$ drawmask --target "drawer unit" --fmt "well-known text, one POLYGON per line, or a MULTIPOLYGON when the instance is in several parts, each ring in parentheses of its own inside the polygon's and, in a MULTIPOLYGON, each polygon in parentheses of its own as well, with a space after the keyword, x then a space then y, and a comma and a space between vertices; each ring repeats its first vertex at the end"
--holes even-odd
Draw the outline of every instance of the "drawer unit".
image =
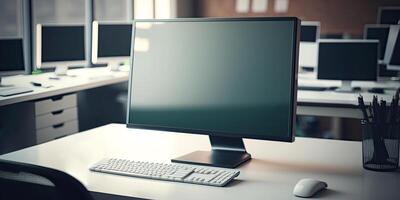
POLYGON ((73 120, 71 121, 65 122, 47 127, 48 128, 38 129, 36 132, 36 139, 38 144, 52 140, 78 132, 78 122, 77 120, 73 120))
POLYGON ((35 114, 36 136, 36 142, 41 143, 45 142, 61 137, 78 132, 79 128, 78 123, 77 94, 66 94, 68 95, 59 96, 41 100, 35 102, 35 114))
POLYGON ((77 105, 77 94, 73 93, 75 94, 70 94, 51 98, 42 100, 35 102, 35 111, 36 115, 40 115, 56 111, 63 110, 61 109, 76 107, 77 105))
POLYGON ((66 109, 62 110, 54 111, 53 112, 37 116, 36 117, 36 129, 40 129, 52 126, 58 124, 68 121, 74 120, 78 119, 78 115, 77 108, 75 107, 66 109))

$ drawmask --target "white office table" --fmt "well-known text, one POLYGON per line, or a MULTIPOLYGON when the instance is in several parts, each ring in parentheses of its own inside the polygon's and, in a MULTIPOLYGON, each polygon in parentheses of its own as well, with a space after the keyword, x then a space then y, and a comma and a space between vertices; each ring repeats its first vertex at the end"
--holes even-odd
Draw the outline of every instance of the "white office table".
POLYGON ((4 155, 0 156, 1 159, 5 159, 35 164, 50 167, 67 172, 78 179, 91 191, 122 195, 140 198, 157 199, 230 199, 272 199, 276 200, 285 199, 302 199, 293 196, 292 191, 294 186, 299 179, 306 178, 314 178, 326 181, 330 189, 318 195, 319 199, 347 199, 354 200, 383 199, 388 200, 400 198, 400 172, 375 172, 362 169, 361 142, 354 142, 319 139, 297 138, 294 143, 288 143, 254 140, 245 140, 246 147, 254 159, 238 168, 242 172, 232 183, 225 187, 215 187, 137 178, 92 172, 88 170, 90 166, 105 157, 120 158, 157 162, 168 162, 173 158, 197 150, 210 150, 208 136, 134 129, 128 129, 122 124, 111 124, 105 126, 4 155))
POLYGON ((7 97, 0 97, 0 106, 3 106, 18 103, 33 100, 64 94, 71 93, 83 90, 119 83, 127 81, 129 72, 124 71, 110 71, 109 68, 103 67, 98 68, 85 68, 68 70, 68 75, 75 75, 75 77, 67 76, 60 76, 60 80, 52 80, 48 77, 54 77, 54 73, 46 73, 35 75, 23 75, 4 77, 2 81, 5 85, 11 84, 20 87, 30 87, 35 91, 31 92, 7 97), (48 88, 36 87, 32 86, 31 81, 40 83, 44 85, 51 85, 52 87, 48 88))
MULTIPOLYGON (((354 118, 358 119, 362 118, 362 114, 358 107, 358 97, 360 93, 364 98, 365 103, 369 104, 372 100, 373 95, 377 95, 379 99, 383 99, 390 102, 397 88, 400 88, 400 82, 396 81, 382 81, 378 82, 358 81, 352 81, 352 87, 361 87, 362 91, 351 93, 341 93, 330 90, 322 91, 298 90, 297 97, 297 114, 300 115, 335 117, 354 118), (385 88, 385 94, 375 94, 367 92, 367 88, 378 87, 385 88)), ((306 74, 299 74, 298 85, 302 86, 337 87, 341 85, 341 81, 329 80, 317 80, 314 72, 306 74)))

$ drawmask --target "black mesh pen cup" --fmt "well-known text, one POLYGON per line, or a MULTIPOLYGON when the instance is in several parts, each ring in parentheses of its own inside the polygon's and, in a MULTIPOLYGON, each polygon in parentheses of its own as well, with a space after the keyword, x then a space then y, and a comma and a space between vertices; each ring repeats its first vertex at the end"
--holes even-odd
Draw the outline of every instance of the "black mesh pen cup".
POLYGON ((361 121, 363 136, 362 143, 363 165, 365 169, 377 171, 393 171, 398 168, 399 160, 399 127, 400 127, 398 123, 385 123, 381 124, 369 123, 364 120, 361 121))

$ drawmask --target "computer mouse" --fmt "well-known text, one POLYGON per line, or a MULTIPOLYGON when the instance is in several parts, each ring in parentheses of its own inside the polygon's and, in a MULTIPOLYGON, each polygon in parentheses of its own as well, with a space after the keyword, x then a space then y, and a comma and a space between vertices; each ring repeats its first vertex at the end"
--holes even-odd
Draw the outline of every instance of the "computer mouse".
POLYGON ((384 89, 382 88, 372 88, 367 91, 371 93, 383 94, 384 93, 384 89))
POLYGON ((314 196, 316 193, 328 187, 327 183, 325 182, 314 179, 307 178, 305 179, 301 179, 295 186, 293 192, 294 195, 300 197, 305 197, 305 198, 314 196))

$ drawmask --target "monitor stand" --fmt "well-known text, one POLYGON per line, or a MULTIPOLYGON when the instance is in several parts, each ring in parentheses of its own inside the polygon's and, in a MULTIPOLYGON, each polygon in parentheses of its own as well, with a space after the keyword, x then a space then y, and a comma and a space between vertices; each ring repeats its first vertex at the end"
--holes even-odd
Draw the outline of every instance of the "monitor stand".
POLYGON ((54 72, 56 76, 65 76, 67 75, 68 67, 67 65, 60 65, 56 66, 56 67, 54 72))
POLYGON ((353 88, 351 86, 351 81, 342 81, 341 86, 335 90, 337 92, 350 93, 354 92, 353 88))
POLYGON ((2 84, 2 78, 0 75, 0 88, 8 87, 12 87, 14 85, 6 85, 2 84))
POLYGON ((107 65, 110 69, 110 71, 119 71, 119 69, 121 62, 119 61, 109 61, 107 65))
POLYGON ((244 144, 242 138, 238 138, 217 136, 209 136, 210 141, 212 149, 211 151, 196 151, 182 156, 171 160, 173 162, 189 164, 195 164, 211 166, 220 167, 231 168, 235 168, 245 162, 251 159, 251 155, 246 152, 244 144))

